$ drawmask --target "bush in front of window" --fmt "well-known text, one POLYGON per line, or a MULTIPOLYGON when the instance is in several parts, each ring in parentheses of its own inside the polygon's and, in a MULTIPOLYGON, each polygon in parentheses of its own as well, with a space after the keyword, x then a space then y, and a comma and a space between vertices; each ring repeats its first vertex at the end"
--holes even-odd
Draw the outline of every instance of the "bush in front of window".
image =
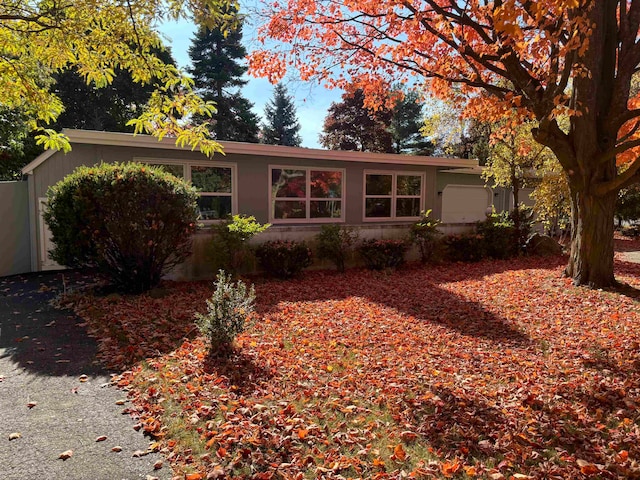
POLYGON ((440 220, 431 218, 431 210, 421 212, 420 220, 411 225, 410 230, 410 238, 413 243, 418 246, 422 262, 425 263, 433 258, 437 243, 437 239, 441 234, 437 227, 441 224, 440 220))
POLYGON ((321 227, 320 233, 316 236, 318 257, 328 259, 332 261, 340 272, 345 272, 345 263, 349 255, 352 251, 355 243, 358 237, 357 233, 353 229, 334 224, 326 224, 321 227))
POLYGON ((136 163, 122 164, 103 164, 92 167, 81 167, 50 188, 47 194, 48 204, 44 217, 51 231, 54 248, 50 253, 51 258, 60 264, 74 268, 94 268, 107 276, 110 281, 125 292, 140 293, 157 286, 164 272, 185 260, 191 251, 191 237, 196 228, 197 214, 196 203, 198 196, 196 190, 180 179, 158 168, 136 163))
POLYGON ((229 217, 224 221, 211 227, 214 233, 212 254, 215 262, 221 268, 226 271, 235 275, 244 267, 250 263, 250 259, 253 254, 251 249, 248 245, 248 241, 256 235, 263 232, 270 227, 270 224, 261 224, 252 216, 234 215, 229 217))
POLYGON ((231 275, 227 276, 224 271, 220 270, 217 276, 215 284, 216 288, 211 298, 206 300, 207 310, 205 314, 195 313, 195 323, 199 330, 209 341, 211 354, 222 356, 230 352, 235 337, 245 329, 246 320, 255 311, 255 291, 253 286, 248 288, 246 284, 239 280, 235 283, 231 280, 231 275))
POLYGON ((404 263, 404 256, 408 248, 408 244, 403 240, 396 240, 392 239, 384 240, 368 239, 362 241, 357 250, 368 268, 372 270, 381 270, 389 268, 396 268, 404 263))
POLYGON ((285 241, 268 241, 258 246, 255 253, 261 268, 269 275, 274 277, 286 279, 298 275, 305 268, 311 264, 312 255, 311 251, 305 242, 285 241))

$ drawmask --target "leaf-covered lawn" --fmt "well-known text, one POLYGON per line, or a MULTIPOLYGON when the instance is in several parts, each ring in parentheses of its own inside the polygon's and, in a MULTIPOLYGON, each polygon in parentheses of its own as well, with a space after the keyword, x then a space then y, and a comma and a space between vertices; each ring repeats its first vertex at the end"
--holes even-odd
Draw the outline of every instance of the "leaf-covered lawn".
POLYGON ((211 283, 167 283, 171 295, 158 299, 144 297, 83 298, 77 307, 101 343, 100 358, 111 367, 127 371, 117 378, 118 385, 129 390, 140 426, 159 442, 180 478, 385 478, 640 478, 640 316, 635 288, 640 288, 640 266, 617 260, 618 278, 630 285, 621 294, 577 288, 561 275, 566 259, 522 259, 512 261, 411 267, 390 274, 353 270, 341 275, 334 272, 308 272, 301 280, 257 282, 258 313, 255 325, 238 339, 237 352, 227 360, 208 358, 204 341, 196 336, 192 318, 212 291, 211 283))

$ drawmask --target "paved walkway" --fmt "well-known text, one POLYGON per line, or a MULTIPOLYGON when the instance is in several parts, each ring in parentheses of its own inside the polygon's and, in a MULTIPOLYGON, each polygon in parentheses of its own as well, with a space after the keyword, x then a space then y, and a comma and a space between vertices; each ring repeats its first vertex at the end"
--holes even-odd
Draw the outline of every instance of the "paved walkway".
POLYGON ((88 336, 81 320, 70 312, 53 309, 48 303, 64 288, 69 288, 68 282, 79 284, 84 280, 78 275, 51 273, 0 278, 0 480, 60 479, 65 480, 110 480, 150 478, 168 479, 173 476, 167 463, 160 469, 154 469, 154 463, 163 458, 157 453, 134 458, 134 451, 147 451, 149 440, 133 429, 134 420, 121 412, 129 404, 119 405, 127 394, 108 385, 109 375, 94 362, 95 344, 88 336), (59 459, 59 454, 69 450, 74 453, 66 460, 59 459), (111 451, 115 446, 122 447, 120 452, 111 451), (97 442, 96 438, 104 436, 105 440, 97 442))

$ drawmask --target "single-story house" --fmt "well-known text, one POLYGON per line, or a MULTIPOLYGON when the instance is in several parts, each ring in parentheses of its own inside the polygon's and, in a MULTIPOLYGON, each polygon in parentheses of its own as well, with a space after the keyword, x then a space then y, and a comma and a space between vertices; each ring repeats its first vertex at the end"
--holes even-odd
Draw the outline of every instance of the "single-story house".
POLYGON ((204 252, 211 235, 206 227, 230 214, 254 215, 261 223, 271 222, 272 226, 258 240, 283 239, 302 240, 312 238, 326 222, 352 226, 359 230, 361 238, 393 238, 406 234, 408 225, 417 219, 421 211, 431 209, 434 217, 442 219, 444 232, 459 231, 485 216, 486 210, 494 206, 498 211, 510 207, 510 193, 502 189, 493 190, 485 185, 476 161, 467 159, 339 151, 221 141, 225 154, 208 157, 199 152, 179 147, 169 137, 159 141, 152 136, 97 131, 65 130, 73 149, 69 153, 46 151, 22 169, 27 181, 9 185, 0 185, 0 202, 8 220, 20 225, 10 238, 0 239, 3 257, 19 255, 19 259, 0 261, 0 275, 60 268, 47 255, 51 245, 50 234, 42 216, 46 203, 46 190, 81 165, 92 165, 102 162, 120 162, 135 161, 158 165, 194 184, 200 191, 199 207, 203 226, 194 238, 194 255, 183 269, 184 276, 197 277, 211 273, 205 264, 204 252))

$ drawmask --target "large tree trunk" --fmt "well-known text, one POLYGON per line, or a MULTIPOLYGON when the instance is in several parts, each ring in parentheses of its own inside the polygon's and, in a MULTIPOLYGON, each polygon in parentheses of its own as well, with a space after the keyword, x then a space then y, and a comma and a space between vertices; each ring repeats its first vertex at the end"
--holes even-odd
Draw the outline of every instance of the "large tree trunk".
POLYGON ((576 191, 572 186, 572 223, 570 259, 566 269, 567 276, 571 277, 575 285, 585 285, 595 288, 605 288, 615 285, 614 270, 614 244, 613 240, 614 228, 614 213, 617 193, 612 192, 602 196, 597 196, 587 191, 576 191))

